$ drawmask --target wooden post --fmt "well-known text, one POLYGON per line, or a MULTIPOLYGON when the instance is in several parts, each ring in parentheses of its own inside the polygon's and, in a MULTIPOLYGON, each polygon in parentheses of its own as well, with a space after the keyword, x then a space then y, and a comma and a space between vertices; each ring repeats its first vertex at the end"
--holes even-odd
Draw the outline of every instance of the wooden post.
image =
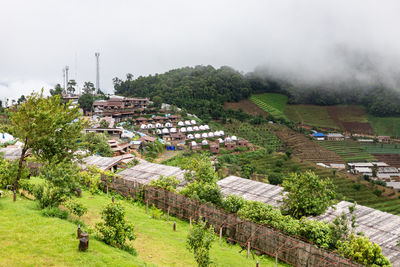
POLYGON ((13 200, 15 203, 16 199, 16 190, 14 190, 13 193, 13 200))
POLYGON ((275 259, 275 267, 279 266, 278 265, 278 252, 276 252, 275 259))
POLYGON ((89 243, 89 235, 86 233, 82 233, 81 236, 79 244, 79 251, 86 251, 88 249, 89 243))
POLYGON ((148 200, 146 200, 146 214, 148 214, 148 200))
POLYGON ((176 221, 174 221, 173 227, 173 231, 176 231, 176 221))
POLYGON ((107 195, 107 197, 109 193, 109 189, 107 184, 106 189, 107 195))
POLYGON ((77 237, 78 239, 81 238, 82 233, 80 225, 78 225, 77 233, 77 237))
POLYGON ((190 217, 190 229, 192 226, 192 217, 190 217))
POLYGON ((222 232, 223 228, 221 225, 220 229, 219 238, 219 243, 221 247, 222 237, 222 232))
POLYGON ((169 221, 170 207, 168 207, 167 212, 167 221, 169 221))
POLYGON ((256 267, 259 267, 259 261, 257 259, 256 267))
POLYGON ((114 196, 112 196, 112 203, 114 203, 114 196))
POLYGON ((249 258, 250 252, 250 240, 247 244, 247 260, 249 258))

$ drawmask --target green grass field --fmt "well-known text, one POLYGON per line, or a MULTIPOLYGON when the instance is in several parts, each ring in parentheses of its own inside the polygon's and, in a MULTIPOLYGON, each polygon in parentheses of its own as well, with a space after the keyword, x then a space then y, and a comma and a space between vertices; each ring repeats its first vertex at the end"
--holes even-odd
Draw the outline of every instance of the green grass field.
POLYGON ((368 119, 377 135, 386 135, 391 136, 400 137, 400 117, 377 117, 370 115, 368 115, 368 119))
POLYGON ((291 120, 295 122, 309 125, 317 127, 322 127, 338 129, 339 127, 330 117, 327 110, 325 106, 307 105, 286 105, 284 110, 284 114, 291 120))
MULTIPOLYGON (((151 219, 145 212, 145 207, 140 203, 134 203, 124 200, 118 200, 127 210, 127 219, 135 224, 137 239, 130 243, 138 252, 137 258, 121 250, 108 246, 103 243, 91 238, 88 253, 78 253, 78 242, 75 237, 76 233, 76 225, 65 220, 43 217, 33 201, 19 198, 17 202, 13 203, 11 197, 0 198, 0 259, 0 266, 148 266, 196 266, 192 254, 186 250, 185 243, 189 228, 189 223, 170 216, 170 221, 151 219), (173 220, 177 222, 177 232, 172 231, 173 220)), ((218 266, 255 266, 258 259, 260 266, 274 266, 274 259, 264 256, 247 259, 245 250, 239 253, 242 249, 237 245, 230 245, 223 241, 220 247, 216 239, 211 250, 211 256, 218 266)), ((86 225, 92 226, 100 220, 100 211, 105 204, 112 200, 105 195, 92 195, 84 191, 83 196, 77 200, 84 204, 90 210, 82 218, 86 225)), ((290 266, 285 264, 279 264, 279 266, 290 266)))
POLYGON ((339 156, 343 158, 344 161, 349 162, 358 162, 375 161, 376 159, 370 154, 358 143, 354 141, 350 140, 345 140, 347 141, 317 141, 318 144, 328 149, 328 150, 336 152, 339 156))
POLYGON ((374 144, 363 144, 362 146, 368 153, 375 154, 400 154, 400 144, 386 144, 378 143, 374 144))

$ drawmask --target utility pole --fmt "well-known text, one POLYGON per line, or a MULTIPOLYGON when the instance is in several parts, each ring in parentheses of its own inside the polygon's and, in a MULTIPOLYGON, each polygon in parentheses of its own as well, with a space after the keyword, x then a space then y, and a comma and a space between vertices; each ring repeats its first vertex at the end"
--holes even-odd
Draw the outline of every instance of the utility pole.
POLYGON ((99 59, 100 53, 98 52, 95 53, 96 59, 96 91, 98 92, 100 89, 100 85, 99 64, 99 59))
POLYGON ((65 78, 65 68, 62 69, 63 75, 63 88, 65 91, 66 86, 65 88, 66 85, 65 78))
MULTIPOLYGON (((67 66, 65 67, 66 77, 66 85, 68 88, 68 74, 69 66, 67 66)), ((67 88, 66 89, 65 87, 66 91, 68 91, 67 88)))

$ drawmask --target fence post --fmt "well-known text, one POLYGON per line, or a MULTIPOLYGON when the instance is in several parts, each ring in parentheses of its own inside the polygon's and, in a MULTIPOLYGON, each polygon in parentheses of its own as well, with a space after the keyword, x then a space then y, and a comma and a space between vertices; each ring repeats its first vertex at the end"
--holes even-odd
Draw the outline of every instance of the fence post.
POLYGON ((148 200, 146 200, 146 214, 148 214, 148 200))
POLYGON ((13 200, 15 203, 16 199, 16 190, 13 190, 13 200))
POLYGON ((176 221, 174 221, 173 227, 173 231, 176 231, 176 221))
POLYGON ((190 217, 190 229, 192 226, 192 217, 190 217))
POLYGON ((223 228, 221 225, 220 229, 219 238, 219 243, 221 247, 222 236, 222 232, 223 228))
POLYGON ((167 221, 169 221, 170 208, 168 205, 167 214, 167 221))
POLYGON ((250 250, 250 240, 247 244, 247 260, 249 258, 250 250))
POLYGON ((259 267, 259 261, 257 259, 256 267, 259 267))
POLYGON ((278 265, 278 252, 276 252, 275 259, 275 267, 279 266, 278 265))

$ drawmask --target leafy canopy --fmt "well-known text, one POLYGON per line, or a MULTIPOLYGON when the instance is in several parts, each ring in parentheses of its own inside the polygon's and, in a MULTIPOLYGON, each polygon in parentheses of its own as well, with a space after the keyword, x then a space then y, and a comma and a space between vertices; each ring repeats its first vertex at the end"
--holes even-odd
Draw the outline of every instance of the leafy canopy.
POLYGON ((212 261, 210 258, 209 251, 215 238, 213 228, 207 229, 206 222, 200 222, 199 224, 195 224, 193 228, 190 231, 188 235, 186 244, 188 250, 194 254, 194 257, 199 267, 206 267, 211 265, 212 261))
POLYGON ((295 218, 300 218, 305 216, 322 214, 326 209, 334 203, 335 195, 334 186, 330 179, 320 179, 316 174, 311 171, 307 171, 303 173, 294 173, 285 178, 282 185, 287 194, 284 195, 282 210, 293 216, 295 218))

